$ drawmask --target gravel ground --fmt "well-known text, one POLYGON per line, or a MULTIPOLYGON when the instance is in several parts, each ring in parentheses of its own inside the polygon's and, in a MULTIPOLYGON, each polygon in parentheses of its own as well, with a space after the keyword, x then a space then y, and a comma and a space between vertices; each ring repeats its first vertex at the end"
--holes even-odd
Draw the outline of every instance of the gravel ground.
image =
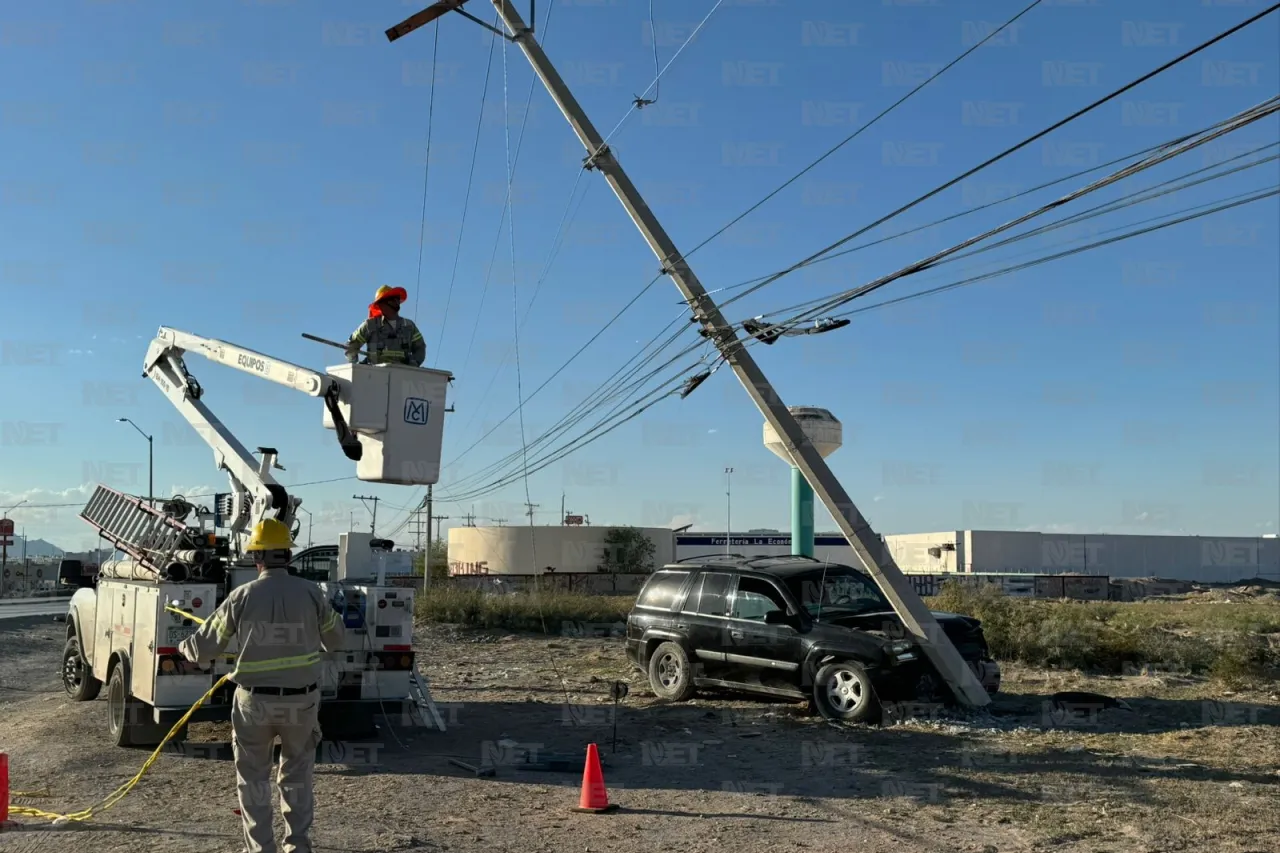
MULTIPOLYGON (((1012 669, 990 715, 960 719, 929 708, 899 709, 909 719, 878 728, 837 729, 791 705, 708 695, 677 706, 659 704, 625 663, 619 640, 489 634, 434 625, 419 630, 419 654, 449 731, 394 726, 372 743, 317 767, 315 850, 354 853, 407 850, 655 853, 659 851, 842 851, 912 853, 1152 853, 1183 850, 1250 853, 1280 850, 1279 700, 1273 695, 1220 695, 1204 682, 1132 678, 1104 680, 1012 669), (581 775, 520 769, 525 758, 563 752, 579 757, 590 741, 599 745, 611 800, 622 808, 609 815, 575 814, 581 775), (1109 711, 1094 719, 1065 720, 1047 715, 1042 697, 1070 686, 1128 697, 1135 712, 1109 711), (478 779, 447 762, 450 757, 496 766, 496 779, 478 779), (630 692, 615 711, 607 692, 613 679, 629 680, 630 692)), ((134 775, 147 752, 110 747, 105 738, 105 702, 69 703, 56 682, 64 625, 37 618, 0 622, 0 751, 9 752, 13 788, 50 791, 51 798, 19 802, 60 812, 83 808, 134 775)), ((241 849, 231 764, 217 759, 164 756, 130 795, 93 822, 56 829, 27 818, 0 836, 0 851, 160 851, 214 853, 241 849)), ((224 741, 230 736, 224 724, 193 725, 191 741, 224 741)))

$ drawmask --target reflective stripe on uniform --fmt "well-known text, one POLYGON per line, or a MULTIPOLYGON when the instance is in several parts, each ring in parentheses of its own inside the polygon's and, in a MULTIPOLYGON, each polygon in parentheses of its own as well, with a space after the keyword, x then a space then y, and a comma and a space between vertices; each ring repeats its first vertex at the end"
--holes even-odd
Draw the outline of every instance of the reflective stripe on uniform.
POLYGON ((320 663, 321 655, 317 652, 298 656, 250 661, 239 661, 236 668, 237 674, 243 674, 291 669, 306 667, 320 663))
POLYGON ((328 631, 332 629, 337 621, 338 621, 339 615, 336 611, 332 611, 329 617, 325 622, 321 629, 323 631, 328 631))
POLYGON ((228 624, 221 610, 219 610, 210 618, 210 628, 215 631, 219 643, 227 643, 233 632, 228 624))

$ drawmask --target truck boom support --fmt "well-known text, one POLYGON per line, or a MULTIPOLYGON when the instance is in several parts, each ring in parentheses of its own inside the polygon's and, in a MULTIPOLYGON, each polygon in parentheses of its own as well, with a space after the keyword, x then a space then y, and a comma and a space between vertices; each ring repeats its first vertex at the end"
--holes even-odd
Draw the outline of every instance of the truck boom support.
POLYGON ((343 420, 337 406, 342 380, 226 342, 161 326, 149 348, 144 365, 144 376, 151 379, 212 449, 217 467, 227 472, 232 492, 232 506, 227 526, 238 554, 243 554, 243 546, 253 526, 270 514, 292 528, 300 499, 291 497, 270 473, 272 468, 284 469, 276 461, 276 450, 261 447, 262 458, 257 459, 203 402, 203 388, 188 371, 183 356, 186 351, 196 352, 213 361, 326 400, 340 441, 348 457, 359 460, 362 446, 343 420))

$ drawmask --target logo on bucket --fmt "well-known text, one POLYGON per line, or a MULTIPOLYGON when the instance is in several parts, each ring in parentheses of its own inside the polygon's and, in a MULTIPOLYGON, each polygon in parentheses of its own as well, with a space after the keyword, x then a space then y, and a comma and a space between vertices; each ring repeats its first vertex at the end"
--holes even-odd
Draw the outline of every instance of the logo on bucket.
POLYGON ((405 400, 404 419, 406 423, 418 425, 425 425, 428 423, 429 411, 429 401, 421 398, 410 397, 405 400))

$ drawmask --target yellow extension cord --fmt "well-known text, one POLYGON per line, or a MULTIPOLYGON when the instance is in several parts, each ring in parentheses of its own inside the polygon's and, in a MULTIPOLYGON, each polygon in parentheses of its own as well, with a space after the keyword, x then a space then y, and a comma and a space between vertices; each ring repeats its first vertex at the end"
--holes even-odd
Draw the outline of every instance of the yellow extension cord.
MULTIPOLYGON (((228 680, 230 673, 224 675, 201 697, 192 706, 173 726, 133 778, 98 802, 83 810, 68 814, 60 814, 23 806, 10 806, 10 814, 48 819, 58 825, 73 821, 78 822, 89 820, 97 814, 108 809, 129 793, 158 758, 162 750, 201 705, 228 680)), ((207 620, 166 605, 165 609, 182 615, 202 624, 207 620)), ((31 798, 49 796, 43 792, 16 792, 11 792, 11 796, 31 798)))

